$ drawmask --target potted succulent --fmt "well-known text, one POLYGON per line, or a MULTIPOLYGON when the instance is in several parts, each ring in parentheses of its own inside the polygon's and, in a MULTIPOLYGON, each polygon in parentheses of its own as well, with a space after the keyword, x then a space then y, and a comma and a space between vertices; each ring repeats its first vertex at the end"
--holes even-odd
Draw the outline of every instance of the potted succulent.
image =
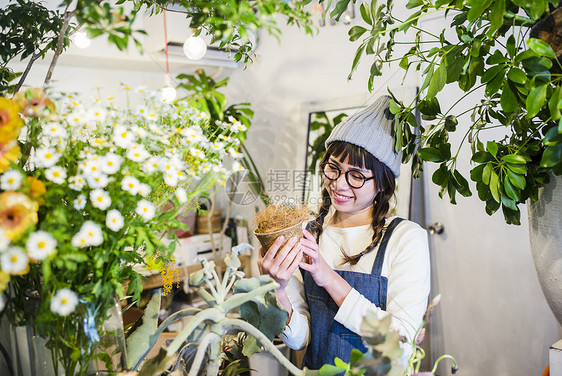
MULTIPOLYGON (((364 55, 373 58, 368 85, 372 91, 374 77, 380 75, 383 64, 396 61, 405 72, 421 70, 423 83, 413 103, 402 103, 395 98, 391 104, 391 111, 396 114, 397 150, 403 151, 403 163, 411 160, 413 176, 418 176, 424 162, 438 163, 440 167, 432 174, 432 182, 441 187, 440 196, 447 194, 454 205, 457 193, 467 197, 472 194, 467 178, 456 168, 460 148, 470 147, 471 161, 474 165, 469 178, 476 183, 478 196, 485 204, 486 212, 491 215, 501 208, 507 224, 520 224, 519 204, 528 203, 535 264, 546 296, 558 320, 562 323, 562 309, 560 283, 556 281, 562 270, 551 267, 562 257, 560 190, 562 183, 562 97, 560 49, 555 37, 560 29, 558 2, 553 0, 528 1, 518 0, 410 0, 406 6, 412 13, 408 16, 394 14, 392 0, 381 3, 362 4, 359 11, 366 26, 356 25, 349 30, 350 41, 361 40, 352 67, 352 74, 364 55), (436 35, 417 27, 419 19, 441 11, 455 33, 452 37, 444 30, 436 35), (460 88, 464 94, 449 108, 442 108, 438 94, 451 85, 460 88), (490 139, 488 129, 503 128, 505 135, 498 139, 490 139), (463 134, 460 145, 452 145, 448 136, 454 132, 463 134), (405 54, 397 56, 394 49, 398 43, 410 47, 405 54), (468 102, 468 95, 484 90, 480 100, 468 102), (456 106, 464 100, 470 109, 459 114, 456 106), (405 41, 400 32, 409 32, 413 40, 405 41), (414 110, 420 110, 422 122, 416 118, 414 110)), ((341 7, 336 6, 333 15, 341 15, 341 7)))

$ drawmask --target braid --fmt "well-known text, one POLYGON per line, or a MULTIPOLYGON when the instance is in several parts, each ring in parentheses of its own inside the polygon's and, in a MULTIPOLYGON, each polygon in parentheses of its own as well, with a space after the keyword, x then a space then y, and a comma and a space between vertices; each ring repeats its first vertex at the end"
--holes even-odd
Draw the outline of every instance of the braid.
POLYGON ((322 203, 319 210, 319 214, 311 224, 311 228, 312 232, 316 237, 316 241, 319 242, 319 238, 323 231, 323 226, 324 220, 329 211, 331 204, 331 200, 328 192, 326 188, 323 188, 322 193, 322 203))

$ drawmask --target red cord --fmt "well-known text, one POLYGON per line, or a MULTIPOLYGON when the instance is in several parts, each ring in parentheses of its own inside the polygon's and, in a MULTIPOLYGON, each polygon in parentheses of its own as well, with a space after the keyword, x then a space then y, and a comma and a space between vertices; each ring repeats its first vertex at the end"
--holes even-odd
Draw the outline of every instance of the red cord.
POLYGON ((166 73, 169 74, 168 52, 168 47, 167 32, 166 13, 166 11, 164 8, 163 13, 164 30, 165 44, 165 49, 166 69, 166 73))

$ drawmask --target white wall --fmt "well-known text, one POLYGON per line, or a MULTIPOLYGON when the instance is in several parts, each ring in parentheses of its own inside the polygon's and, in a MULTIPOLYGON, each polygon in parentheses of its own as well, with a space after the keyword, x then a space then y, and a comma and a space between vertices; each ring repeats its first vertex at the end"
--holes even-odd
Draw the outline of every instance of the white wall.
MULTIPOLYGON (((447 218, 447 243, 451 246, 440 254, 433 253, 434 260, 439 261, 433 268, 451 268, 446 279, 435 280, 434 293, 443 292, 444 308, 436 313, 434 338, 437 348, 457 356, 465 370, 462 375, 518 375, 541 374, 546 364, 549 347, 560 335, 545 302, 533 272, 529 250, 526 222, 520 227, 507 226, 498 216, 490 218, 484 213, 483 204, 476 199, 458 198, 459 206, 451 206, 446 200, 432 199, 427 220, 447 218), (463 274, 468 280, 455 278, 455 268, 467 268, 471 272, 463 274), (458 322, 455 318, 458 312, 471 312, 469 321, 458 322), (478 239, 478 247, 474 247, 469 235, 478 239), (482 277, 495 282, 483 286, 482 277), (518 315, 514 310, 525 311, 518 315), (512 352, 514 342, 517 350, 512 352)), ((249 101, 256 113, 248 138, 247 146, 265 178, 269 169, 304 169, 306 122, 302 109, 312 102, 334 101, 338 98, 369 98, 383 93, 367 94, 369 60, 365 58, 351 82, 346 79, 357 46, 347 41, 347 26, 326 26, 313 38, 300 29, 283 27, 283 36, 280 42, 267 35, 261 35, 256 61, 245 70, 223 71, 212 68, 207 71, 221 78, 227 75, 231 77, 227 92, 230 103, 249 101)), ((139 85, 156 88, 163 84, 164 62, 134 53, 124 54, 95 40, 92 48, 85 53, 74 48, 65 53, 56 68, 53 80, 59 89, 85 91, 100 87, 110 93, 122 82, 132 87, 139 85)), ((376 86, 399 86, 403 75, 390 71, 376 81, 376 86)), ((41 85, 46 70, 46 64, 37 64, 28 80, 29 85, 41 85)), ((172 75, 193 71, 193 67, 174 61, 170 67, 172 75)), ((254 207, 234 207, 234 212, 251 217, 254 207)), ((405 85, 416 85, 419 79, 413 77, 405 85)), ((468 172, 467 162, 461 169, 468 172)), ((12 65, 21 70, 23 65, 12 65)), ((218 200, 224 205, 224 196, 218 200)))

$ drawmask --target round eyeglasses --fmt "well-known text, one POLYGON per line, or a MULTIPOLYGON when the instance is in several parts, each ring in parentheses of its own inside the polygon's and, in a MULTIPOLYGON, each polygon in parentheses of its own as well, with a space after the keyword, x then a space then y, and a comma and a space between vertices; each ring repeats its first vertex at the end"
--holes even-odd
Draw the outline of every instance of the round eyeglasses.
MULTIPOLYGON (((345 178, 348 185, 353 188, 357 189, 362 187, 365 183, 365 182, 374 178, 374 176, 370 177, 366 177, 360 172, 356 170, 349 170, 345 172, 345 178)), ((343 171, 336 165, 328 162, 322 165, 321 167, 323 175, 329 180, 334 181, 338 179, 341 175, 343 171)))

